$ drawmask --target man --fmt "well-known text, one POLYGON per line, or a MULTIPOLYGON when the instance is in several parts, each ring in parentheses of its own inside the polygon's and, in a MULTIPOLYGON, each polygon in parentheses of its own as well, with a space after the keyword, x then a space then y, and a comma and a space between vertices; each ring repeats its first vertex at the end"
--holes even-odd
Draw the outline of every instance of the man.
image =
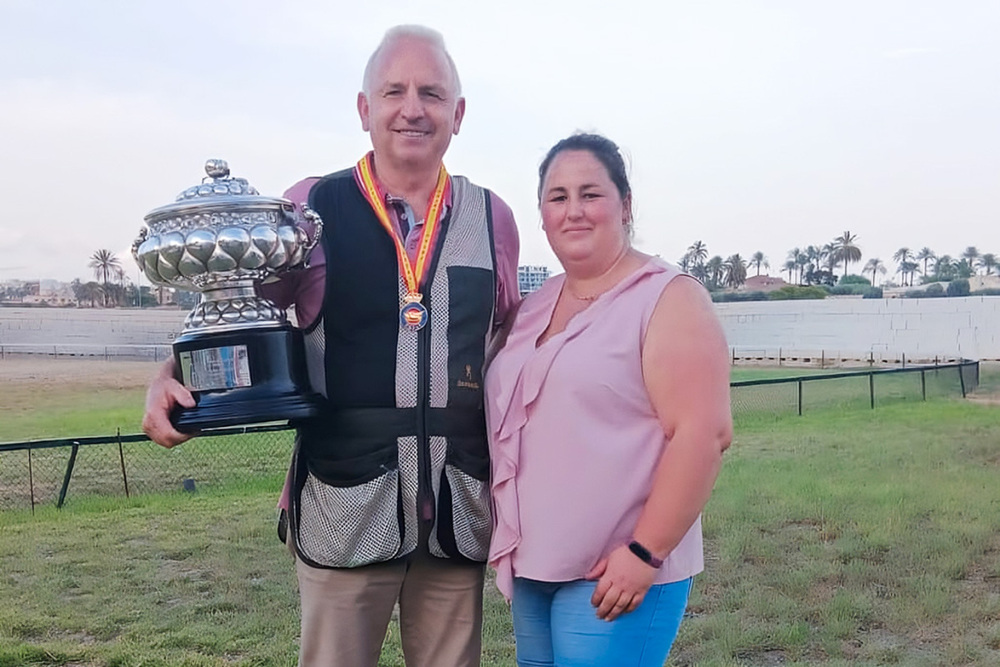
MULTIPOLYGON (((480 664, 483 576, 491 525, 488 490, 488 454, 483 413, 482 373, 486 349, 518 298, 516 274, 518 243, 512 212, 500 199, 464 178, 447 174, 441 162, 453 135, 458 134, 465 111, 457 72, 438 32, 417 26, 399 26, 388 31, 368 62, 357 104, 363 129, 370 134, 373 150, 352 169, 300 182, 286 193, 294 202, 305 202, 325 220, 324 235, 307 268, 261 290, 281 306, 293 305, 305 334, 310 381, 327 399, 321 417, 299 425, 294 458, 281 504, 288 510, 289 540, 295 551, 302 607, 301 665, 375 666, 394 606, 398 602, 402 646, 408 665, 438 667, 480 664)), ((167 416, 175 404, 193 406, 191 395, 174 379, 170 361, 150 387, 143 427, 153 440, 170 447, 187 438, 171 427, 167 416)))

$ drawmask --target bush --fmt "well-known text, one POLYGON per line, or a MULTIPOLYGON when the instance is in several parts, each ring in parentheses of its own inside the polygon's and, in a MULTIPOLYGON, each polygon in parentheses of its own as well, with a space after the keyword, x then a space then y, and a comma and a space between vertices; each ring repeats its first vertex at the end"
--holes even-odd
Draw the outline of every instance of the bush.
POLYGON ((871 286, 871 282, 862 276, 854 274, 850 274, 841 277, 838 282, 838 286, 855 285, 871 286))
POLYGON ((948 296, 968 296, 970 293, 970 285, 968 280, 964 279, 957 279, 949 282, 946 292, 948 296))
POLYGON ((827 295, 827 291, 821 287, 811 286, 786 286, 769 293, 768 298, 771 300, 786 300, 809 299, 824 299, 827 295))
POLYGON ((883 298, 883 291, 882 287, 868 287, 862 295, 864 299, 879 299, 883 298))
POLYGON ((737 302, 764 301, 768 300, 768 294, 762 291, 750 291, 746 292, 715 292, 711 293, 712 302, 737 302))
POLYGON ((929 285, 924 292, 927 297, 941 297, 945 295, 945 289, 940 282, 936 282, 929 285))
POLYGON ((985 288, 980 290, 974 291, 969 294, 972 296, 1000 296, 1000 288, 985 288))

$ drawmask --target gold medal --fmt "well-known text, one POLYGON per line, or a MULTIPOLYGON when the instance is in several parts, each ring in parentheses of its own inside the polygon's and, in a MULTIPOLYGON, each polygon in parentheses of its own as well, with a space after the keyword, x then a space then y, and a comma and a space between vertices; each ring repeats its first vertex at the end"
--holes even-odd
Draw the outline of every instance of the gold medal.
POLYGON ((411 263, 403 242, 396 230, 385 206, 384 199, 375 181, 372 170, 373 152, 370 152, 357 163, 357 170, 365 196, 383 227, 393 239, 396 249, 399 268, 407 288, 400 311, 400 326, 407 330, 416 331, 424 327, 429 319, 427 308, 422 304, 422 295, 419 291, 426 271, 431 262, 432 250, 440 228, 439 219, 441 208, 450 184, 448 176, 443 164, 440 169, 436 186, 425 214, 423 235, 418 250, 415 267, 411 263))

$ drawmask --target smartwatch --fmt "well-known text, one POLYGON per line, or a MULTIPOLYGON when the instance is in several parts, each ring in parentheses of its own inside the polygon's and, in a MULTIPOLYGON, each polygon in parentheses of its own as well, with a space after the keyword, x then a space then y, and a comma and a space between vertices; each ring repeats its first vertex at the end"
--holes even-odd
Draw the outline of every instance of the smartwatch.
POLYGON ((628 545, 628 549, 638 558, 651 567, 658 569, 663 565, 663 560, 653 555, 651 551, 635 540, 632 540, 628 545))

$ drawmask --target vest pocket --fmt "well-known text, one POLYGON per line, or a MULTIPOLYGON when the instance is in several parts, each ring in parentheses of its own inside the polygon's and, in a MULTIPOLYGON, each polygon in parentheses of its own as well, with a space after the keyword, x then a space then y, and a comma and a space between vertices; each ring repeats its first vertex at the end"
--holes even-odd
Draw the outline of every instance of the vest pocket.
POLYGON ((489 461, 485 451, 485 444, 483 438, 470 438, 455 437, 449 438, 446 461, 441 471, 436 530, 431 535, 429 547, 433 555, 485 563, 488 554, 492 525, 489 485, 489 461))
POLYGON ((299 552, 306 561, 325 567, 356 567, 400 557, 403 530, 400 509, 400 483, 397 446, 393 446, 359 457, 337 461, 309 461, 298 499, 298 522, 296 540, 299 552))

